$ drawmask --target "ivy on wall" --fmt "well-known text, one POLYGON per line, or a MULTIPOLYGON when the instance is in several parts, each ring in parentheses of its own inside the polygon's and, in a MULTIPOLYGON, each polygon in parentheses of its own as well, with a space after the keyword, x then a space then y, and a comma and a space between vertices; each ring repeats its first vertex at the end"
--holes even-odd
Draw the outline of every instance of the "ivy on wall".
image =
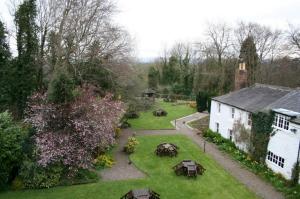
POLYGON ((272 126, 274 119, 274 112, 269 111, 271 112, 263 112, 253 113, 252 116, 252 131, 250 141, 250 154, 252 158, 253 159, 259 162, 264 162, 267 152, 267 148, 270 136, 273 130, 272 126))

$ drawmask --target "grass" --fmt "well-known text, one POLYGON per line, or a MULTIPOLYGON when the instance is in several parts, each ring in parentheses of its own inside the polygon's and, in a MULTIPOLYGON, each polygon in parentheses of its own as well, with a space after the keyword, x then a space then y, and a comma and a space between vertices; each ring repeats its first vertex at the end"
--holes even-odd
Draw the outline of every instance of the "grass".
POLYGON ((220 198, 225 199, 244 199, 257 198, 254 193, 250 192, 247 188, 229 174, 209 156, 205 154, 189 139, 183 135, 171 135, 167 136, 137 136, 140 143, 137 148, 137 151, 130 157, 134 164, 148 175, 145 179, 133 180, 105 182, 101 181, 97 183, 90 184, 39 190, 31 190, 12 192, 8 192, 0 194, 0 199, 80 199, 115 199, 119 198, 129 190, 132 189, 149 187, 160 194, 162 199, 180 199, 184 198, 191 199, 197 199, 201 198, 212 199, 216 199, 220 198), (176 176, 171 168, 183 159, 192 159, 203 165, 207 169, 203 176, 199 176, 195 179, 191 179, 181 176, 176 176), (161 158, 154 155, 155 147, 160 143, 167 141, 179 145, 179 155, 175 158, 168 158, 170 157, 161 158))
POLYGON ((173 120, 192 114, 196 112, 196 109, 189 107, 188 104, 179 104, 167 102, 163 102, 162 100, 158 100, 153 108, 150 110, 143 112, 140 113, 140 117, 136 119, 131 119, 127 121, 131 124, 131 128, 138 130, 146 129, 150 130, 169 129, 174 129, 173 125, 170 122, 173 120), (156 109, 159 109, 157 108, 161 108, 167 111, 168 115, 164 117, 157 117, 153 116, 152 112, 156 109))

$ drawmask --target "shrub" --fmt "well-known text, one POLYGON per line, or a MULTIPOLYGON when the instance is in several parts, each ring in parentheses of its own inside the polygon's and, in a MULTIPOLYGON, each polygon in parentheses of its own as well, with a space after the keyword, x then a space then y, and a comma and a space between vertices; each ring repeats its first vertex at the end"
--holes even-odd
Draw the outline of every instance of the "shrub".
POLYGON ((51 102, 59 104, 64 103, 70 102, 74 98, 73 93, 73 91, 75 87, 74 81, 70 78, 66 71, 64 71, 60 70, 62 71, 57 71, 54 75, 54 76, 49 85, 48 96, 48 98, 51 102))
POLYGON ((116 128, 115 131, 115 137, 118 138, 120 137, 121 133, 121 128, 116 128))
POLYGON ((130 137, 129 136, 128 141, 124 148, 124 151, 128 154, 134 153, 136 149, 136 147, 139 143, 135 137, 130 137))
POLYGON ((139 114, 135 111, 131 110, 132 111, 128 111, 125 115, 126 118, 130 119, 134 119, 139 118, 139 114))
POLYGON ((20 190, 24 188, 24 185, 23 181, 20 177, 16 177, 12 182, 11 189, 14 190, 20 190))
POLYGON ((60 181, 63 169, 61 166, 57 165, 53 165, 45 167, 40 166, 36 163, 31 161, 24 161, 20 171, 20 177, 23 181, 25 187, 28 188, 49 188, 58 185, 60 181))
POLYGON ((206 110, 207 110, 208 106, 208 93, 205 91, 201 91, 197 94, 196 99, 197 107, 197 111, 202 112, 206 110))
POLYGON ((111 168, 113 166, 114 162, 112 158, 112 157, 109 156, 104 154, 105 155, 99 155, 94 161, 94 166, 97 168, 107 168, 105 167, 111 168))
POLYGON ((62 177, 62 181, 58 184, 61 185, 70 185, 85 184, 90 183, 97 182, 99 178, 96 172, 86 169, 80 169, 74 174, 76 175, 69 175, 69 174, 67 171, 62 177))
POLYGON ((195 101, 191 101, 190 103, 189 101, 189 106, 192 108, 197 108, 197 103, 195 101))
POLYGON ((0 191, 7 184, 9 180, 15 178, 16 173, 14 170, 19 167, 22 161, 23 156, 23 152, 22 147, 25 142, 25 139, 28 133, 28 130, 22 127, 18 124, 13 121, 11 114, 7 112, 2 112, 4 113, 0 113, 0 191))
POLYGON ((166 111, 162 109, 158 109, 158 110, 153 111, 153 115, 158 117, 163 116, 167 116, 167 112, 166 111))

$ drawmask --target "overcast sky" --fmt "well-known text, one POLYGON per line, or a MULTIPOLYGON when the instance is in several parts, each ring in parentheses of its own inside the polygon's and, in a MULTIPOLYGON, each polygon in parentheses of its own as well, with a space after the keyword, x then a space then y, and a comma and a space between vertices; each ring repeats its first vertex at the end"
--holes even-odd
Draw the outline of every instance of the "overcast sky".
MULTIPOLYGON (((289 23, 296 24, 300 24, 300 0, 116 0, 119 12, 116 18, 117 23, 125 27, 134 39, 136 56, 141 59, 147 59, 156 57, 162 54, 163 49, 171 46, 177 42, 194 42, 203 38, 203 33, 208 22, 226 22, 233 25, 239 20, 250 21, 272 26, 274 28, 285 28, 289 23)), ((0 5, 1 19, 5 21, 8 27, 12 22, 8 11, 7 4, 10 0, 0 0, 0 5)))

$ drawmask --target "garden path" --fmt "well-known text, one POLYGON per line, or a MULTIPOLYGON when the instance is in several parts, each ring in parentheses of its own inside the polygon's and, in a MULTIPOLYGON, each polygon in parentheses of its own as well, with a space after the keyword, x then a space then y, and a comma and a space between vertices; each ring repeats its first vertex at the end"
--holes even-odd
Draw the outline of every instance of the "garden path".
POLYGON ((114 156, 115 164, 111 167, 113 168, 108 168, 101 171, 100 174, 101 178, 106 181, 113 180, 124 180, 131 179, 144 178, 146 175, 141 171, 136 168, 135 165, 130 162, 129 157, 126 153, 123 152, 123 148, 125 145, 129 136, 131 136, 135 133, 133 131, 128 129, 124 129, 121 134, 119 139, 118 140, 118 144, 116 149, 114 149, 114 156))

